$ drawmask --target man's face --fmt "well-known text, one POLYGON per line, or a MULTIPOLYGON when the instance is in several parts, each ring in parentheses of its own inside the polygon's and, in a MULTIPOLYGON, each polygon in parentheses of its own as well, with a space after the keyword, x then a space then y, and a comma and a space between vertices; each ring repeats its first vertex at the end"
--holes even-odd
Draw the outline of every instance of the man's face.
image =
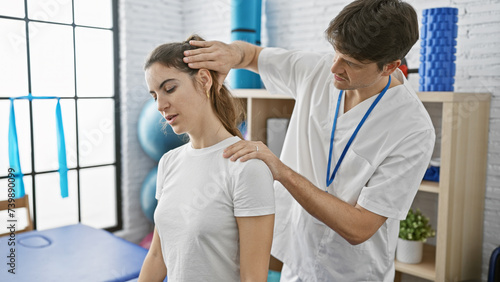
POLYGON ((382 73, 375 62, 369 62, 367 61, 361 62, 347 55, 345 55, 337 51, 335 55, 331 71, 334 76, 333 83, 336 88, 342 90, 355 90, 371 86, 380 80, 382 73))

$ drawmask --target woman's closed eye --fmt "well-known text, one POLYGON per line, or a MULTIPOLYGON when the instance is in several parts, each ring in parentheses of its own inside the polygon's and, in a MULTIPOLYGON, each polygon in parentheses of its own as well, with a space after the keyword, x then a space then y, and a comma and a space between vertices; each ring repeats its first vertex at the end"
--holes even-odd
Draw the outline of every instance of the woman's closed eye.
POLYGON ((167 93, 171 93, 175 91, 176 87, 177 86, 173 86, 168 88, 166 86, 166 91, 167 93))

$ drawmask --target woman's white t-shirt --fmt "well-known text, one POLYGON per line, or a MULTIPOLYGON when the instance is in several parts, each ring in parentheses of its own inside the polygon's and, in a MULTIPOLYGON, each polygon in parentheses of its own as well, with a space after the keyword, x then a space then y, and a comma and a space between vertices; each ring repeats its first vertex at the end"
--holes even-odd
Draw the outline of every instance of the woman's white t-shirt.
POLYGON ((158 171, 156 196, 158 203, 154 216, 156 227, 160 238, 163 257, 167 269, 169 281, 239 281, 239 236, 236 217, 259 216, 273 214, 275 209, 272 174, 264 162, 257 160, 241 161, 232 162, 222 156, 223 150, 242 139, 232 136, 210 147, 199 149, 192 149, 191 142, 166 153, 159 162, 158 171))

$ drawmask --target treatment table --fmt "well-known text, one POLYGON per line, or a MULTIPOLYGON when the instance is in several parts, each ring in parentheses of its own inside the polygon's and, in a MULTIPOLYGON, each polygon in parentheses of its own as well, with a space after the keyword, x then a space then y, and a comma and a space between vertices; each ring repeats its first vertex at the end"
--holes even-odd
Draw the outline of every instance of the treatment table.
POLYGON ((97 229, 81 224, 78 224, 40 231, 32 231, 15 235, 14 240, 9 241, 10 235, 0 237, 0 281, 14 281, 25 282, 39 281, 43 282, 52 281, 92 282, 109 281, 127 281, 136 279, 139 275, 147 250, 139 246, 120 238, 105 230, 97 229), (15 264, 9 266, 8 262, 12 262, 12 252, 11 248, 15 248, 15 264), (15 266, 15 274, 9 273, 10 266, 15 266), (14 241, 16 246, 11 246, 14 241))

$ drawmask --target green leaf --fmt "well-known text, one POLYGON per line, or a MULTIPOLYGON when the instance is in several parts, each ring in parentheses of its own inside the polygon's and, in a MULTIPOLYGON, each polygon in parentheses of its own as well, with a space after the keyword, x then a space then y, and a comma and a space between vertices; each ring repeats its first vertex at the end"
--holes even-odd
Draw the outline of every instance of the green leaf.
POLYGON ((410 209, 405 220, 400 221, 400 228, 399 237, 403 239, 411 240, 416 241, 424 241, 430 237, 434 237, 436 234, 429 223, 429 218, 422 214, 418 208, 415 212, 411 209, 410 209))

